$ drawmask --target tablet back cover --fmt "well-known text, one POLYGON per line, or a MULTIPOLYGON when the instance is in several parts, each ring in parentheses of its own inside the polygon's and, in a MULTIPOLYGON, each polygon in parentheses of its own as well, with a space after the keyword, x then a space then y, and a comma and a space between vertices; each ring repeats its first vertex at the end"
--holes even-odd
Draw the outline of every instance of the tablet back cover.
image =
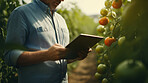
POLYGON ((92 35, 84 34, 80 34, 79 36, 75 38, 72 42, 67 45, 66 48, 68 48, 68 52, 67 52, 66 57, 63 58, 65 59, 74 59, 78 57, 78 54, 80 51, 87 50, 92 47, 97 43, 103 39, 103 37, 92 35))

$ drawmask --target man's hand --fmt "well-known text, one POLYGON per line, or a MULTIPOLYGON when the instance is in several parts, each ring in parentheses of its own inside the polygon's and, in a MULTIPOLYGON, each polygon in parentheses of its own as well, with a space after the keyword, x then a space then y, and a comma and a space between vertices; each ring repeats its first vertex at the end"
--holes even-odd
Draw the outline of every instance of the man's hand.
POLYGON ((82 60, 86 58, 89 52, 93 51, 92 50, 90 47, 89 49, 81 51, 78 53, 78 57, 77 58, 68 60, 68 63, 71 63, 78 60, 82 60))
POLYGON ((82 60, 87 57, 88 53, 92 51, 92 49, 90 47, 88 50, 84 50, 79 52, 78 54, 78 58, 75 59, 79 60, 82 60))
POLYGON ((49 60, 58 60, 62 58, 66 55, 66 48, 59 44, 56 44, 52 46, 47 50, 46 55, 49 60))

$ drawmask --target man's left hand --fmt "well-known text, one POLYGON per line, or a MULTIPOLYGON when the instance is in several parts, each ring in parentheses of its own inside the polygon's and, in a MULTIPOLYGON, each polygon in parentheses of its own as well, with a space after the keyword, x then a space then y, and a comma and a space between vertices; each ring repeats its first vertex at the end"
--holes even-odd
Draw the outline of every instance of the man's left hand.
POLYGON ((79 60, 82 60, 86 58, 89 52, 93 51, 92 50, 90 47, 88 50, 84 50, 79 52, 78 54, 78 58, 75 59, 79 60))

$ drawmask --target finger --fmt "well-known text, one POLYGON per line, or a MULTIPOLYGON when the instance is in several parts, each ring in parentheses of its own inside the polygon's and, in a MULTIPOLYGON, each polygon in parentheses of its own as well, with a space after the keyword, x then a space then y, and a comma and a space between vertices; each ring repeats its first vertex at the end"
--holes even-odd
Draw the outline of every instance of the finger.
POLYGON ((60 44, 55 44, 55 46, 63 47, 65 47, 60 44))
POLYGON ((56 44, 54 45, 57 50, 61 52, 66 51, 66 48, 59 44, 56 44))
POLYGON ((92 50, 92 48, 87 48, 89 49, 82 50, 85 51, 87 53, 91 52, 92 50))
POLYGON ((61 53, 66 53, 67 51, 67 49, 65 48, 58 48, 58 51, 61 53))
POLYGON ((92 48, 88 48, 90 49, 87 51, 91 52, 92 50, 92 48))

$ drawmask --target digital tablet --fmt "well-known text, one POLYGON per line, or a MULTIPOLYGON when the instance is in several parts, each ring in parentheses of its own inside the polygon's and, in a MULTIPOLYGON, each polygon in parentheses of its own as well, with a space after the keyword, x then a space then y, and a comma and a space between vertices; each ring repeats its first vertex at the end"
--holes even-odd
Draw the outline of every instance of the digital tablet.
POLYGON ((103 37, 93 35, 85 34, 81 34, 77 37, 65 47, 68 48, 68 51, 65 57, 63 58, 66 59, 74 59, 78 57, 78 53, 81 51, 85 51, 92 47, 97 43, 103 39, 103 37))

